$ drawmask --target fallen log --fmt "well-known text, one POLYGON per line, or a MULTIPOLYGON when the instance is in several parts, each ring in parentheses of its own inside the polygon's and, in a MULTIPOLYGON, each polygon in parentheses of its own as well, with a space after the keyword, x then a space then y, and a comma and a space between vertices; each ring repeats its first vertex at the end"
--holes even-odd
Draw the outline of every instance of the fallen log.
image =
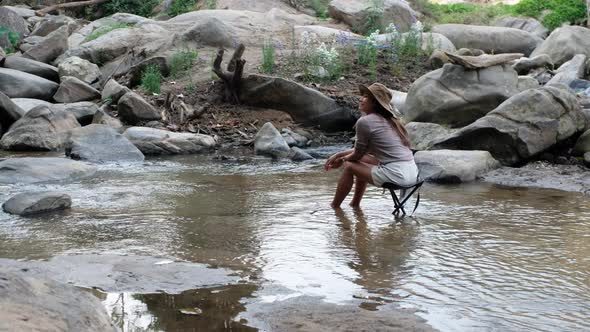
POLYGON ((246 60, 240 59, 246 47, 240 43, 228 65, 227 71, 223 71, 221 68, 221 63, 223 59, 224 52, 224 48, 219 48, 216 58, 213 64, 213 71, 224 83, 224 100, 236 104, 240 103, 239 95, 241 79, 242 79, 243 70, 246 60))

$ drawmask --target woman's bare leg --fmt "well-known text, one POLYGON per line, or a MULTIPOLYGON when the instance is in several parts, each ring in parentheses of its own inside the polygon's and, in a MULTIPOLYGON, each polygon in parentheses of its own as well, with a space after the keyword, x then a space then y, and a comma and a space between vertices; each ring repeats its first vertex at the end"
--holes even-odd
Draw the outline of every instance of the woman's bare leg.
MULTIPOLYGON (((356 176, 355 181, 355 188, 353 197, 349 205, 354 208, 358 208, 366 190, 367 186, 367 181, 356 176)), ((365 155, 360 161, 370 167, 379 163, 377 159, 370 155, 365 155)))
POLYGON ((360 180, 365 182, 365 189, 366 187, 366 182, 372 183, 371 170, 372 165, 370 165, 360 162, 346 162, 344 166, 343 172, 339 180, 335 195, 333 201, 330 205, 334 208, 339 208, 341 204, 346 197, 351 191, 354 180, 355 177, 360 180))

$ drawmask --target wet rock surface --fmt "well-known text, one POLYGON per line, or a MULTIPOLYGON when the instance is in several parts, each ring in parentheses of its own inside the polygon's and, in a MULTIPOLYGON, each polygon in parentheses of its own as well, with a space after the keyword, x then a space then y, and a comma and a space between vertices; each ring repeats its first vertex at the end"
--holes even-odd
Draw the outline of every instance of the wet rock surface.
POLYGON ((28 216, 38 214, 67 209, 71 207, 71 197, 67 194, 56 192, 40 192, 36 193, 31 192, 27 193, 21 193, 11 198, 2 205, 3 210, 8 213, 24 216, 28 216))
POLYGON ((19 183, 32 183, 63 180, 70 180, 81 177, 93 175, 96 170, 95 167, 84 163, 64 158, 47 157, 43 158, 24 157, 22 158, 11 158, 0 161, 0 183, 6 184, 19 183))

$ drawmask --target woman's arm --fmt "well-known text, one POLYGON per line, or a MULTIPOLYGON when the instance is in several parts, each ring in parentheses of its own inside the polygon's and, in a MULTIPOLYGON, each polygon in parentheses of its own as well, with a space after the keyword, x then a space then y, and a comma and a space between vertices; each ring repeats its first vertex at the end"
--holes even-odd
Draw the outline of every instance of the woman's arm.
POLYGON ((356 134, 357 138, 356 139, 355 146, 352 153, 351 153, 345 157, 345 161, 358 161, 366 154, 368 150, 371 131, 369 127, 368 123, 361 118, 356 125, 356 134))
POLYGON ((354 149, 350 149, 348 150, 342 151, 335 154, 328 158, 324 166, 326 170, 328 170, 332 168, 338 168, 339 166, 340 165, 336 166, 336 164, 340 162, 339 160, 346 156, 350 154, 354 151, 354 149))

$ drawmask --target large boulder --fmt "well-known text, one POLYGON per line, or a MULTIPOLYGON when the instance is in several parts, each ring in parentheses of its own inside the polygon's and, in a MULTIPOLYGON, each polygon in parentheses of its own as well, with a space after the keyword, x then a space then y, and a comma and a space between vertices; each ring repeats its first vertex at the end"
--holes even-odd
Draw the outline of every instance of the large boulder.
POLYGON ((38 106, 46 106, 52 109, 64 111, 73 114, 78 122, 83 126, 91 123, 95 113, 99 110, 98 105, 91 102, 80 102, 61 104, 53 104, 42 100, 25 98, 15 98, 11 100, 24 111, 24 113, 38 106))
POLYGON ((542 88, 526 90, 512 97, 482 118, 458 131, 447 138, 435 144, 433 148, 442 149, 483 150, 489 151, 495 158, 504 164, 511 165, 520 163, 570 137, 583 128, 584 124, 579 104, 575 95, 565 89, 553 87, 542 87, 542 88))
POLYGON ((410 139, 412 150, 427 150, 435 143, 447 137, 457 130, 455 129, 451 129, 434 123, 416 122, 411 122, 404 125, 407 131, 410 139))
POLYGON ((65 146, 66 155, 73 159, 94 162, 118 162, 122 161, 129 162, 136 162, 144 160, 144 155, 125 137, 117 132, 112 128, 104 125, 96 124, 93 124, 72 130, 69 138, 65 146))
POLYGON ((266 122, 261 128, 256 135, 254 143, 255 153, 257 154, 268 155, 274 158, 286 157, 290 154, 291 150, 289 146, 278 130, 270 122, 266 122))
POLYGON ((9 98, 4 94, 0 92, 0 138, 4 132, 9 130, 10 126, 22 117, 26 112, 16 104, 9 98))
POLYGON ((74 56, 66 59, 59 64, 58 68, 60 77, 68 76, 75 77, 88 84, 91 84, 99 80, 101 76, 101 71, 97 65, 81 58, 74 56))
POLYGON ((0 147, 8 150, 31 151, 48 151, 61 149, 70 130, 80 127, 80 125, 73 114, 61 110, 53 109, 47 106, 38 106, 28 112, 11 126, 9 131, 0 139, 0 147))
POLYGON ((120 132, 123 128, 124 127, 120 120, 111 116, 106 112, 104 107, 101 107, 94 115, 92 121, 93 124, 99 124, 106 125, 120 132))
POLYGON ((547 39, 533 51, 531 57, 537 56, 542 54, 546 54, 550 56, 556 66, 558 66, 568 61, 577 54, 585 54, 586 56, 590 56, 590 29, 579 26, 563 26, 553 31, 547 39))
POLYGON ((507 16, 497 19, 494 23, 495 26, 511 28, 514 28, 526 31, 533 35, 543 39, 547 37, 549 30, 543 26, 543 24, 537 20, 533 18, 527 17, 514 17, 507 16))
POLYGON ((18 15, 24 19, 26 20, 26 19, 37 16, 36 15, 35 10, 31 9, 27 6, 18 6, 20 7, 14 6, 1 6, 4 8, 9 9, 13 11, 18 15))
POLYGON ((28 192, 26 193, 22 193, 12 197, 2 205, 3 210, 8 213, 24 216, 32 215, 67 209, 71 207, 71 197, 67 194, 56 192, 38 192, 36 193, 28 192))
POLYGON ((12 158, 0 161, 0 184, 28 183, 32 183, 52 181, 69 180, 92 175, 96 172, 96 167, 74 160, 63 158, 36 158, 27 157, 23 158, 12 158))
POLYGON ((30 98, 46 100, 51 100, 60 85, 41 77, 12 69, 0 68, 0 92, 2 92, 11 98, 30 98))
POLYGON ((12 69, 24 72, 45 78, 54 82, 59 82, 59 76, 57 68, 53 66, 37 61, 22 57, 18 56, 8 56, 4 62, 4 68, 12 69))
POLYGON ((101 94, 100 92, 88 84, 81 80, 75 77, 70 76, 66 76, 61 78, 61 82, 58 89, 53 97, 54 100, 60 103, 72 103, 82 101, 86 101, 98 99, 100 98, 101 94))
POLYGON ((87 37, 98 30, 117 25, 127 25, 132 26, 146 22, 153 22, 153 21, 144 17, 126 13, 116 13, 116 14, 96 20, 91 22, 72 34, 68 40, 68 43, 71 48, 75 48, 85 41, 87 37))
POLYGON ((90 331, 113 332, 118 331, 98 298, 94 296, 89 292, 79 289, 71 285, 63 284, 50 280, 32 276, 20 271, 8 271, 3 268, 0 272, 0 331, 30 331, 34 332, 63 331, 90 331))
POLYGON ((23 54, 23 56, 34 60, 46 63, 50 63, 63 53, 68 49, 68 26, 63 26, 51 33, 40 42, 29 49, 23 54))
POLYGON ((260 75, 250 75, 246 78, 242 78, 239 97, 241 102, 249 105, 270 108, 285 111, 297 122, 307 126, 319 127, 323 130, 331 131, 336 130, 348 130, 352 128, 357 119, 352 111, 341 106, 334 100, 313 89, 308 88, 295 82, 279 78, 271 77, 260 75))
POLYGON ((518 93, 518 74, 508 65, 499 65, 475 70, 467 69, 459 65, 445 64, 443 68, 431 72, 421 77, 413 83, 408 93, 404 108, 404 119, 408 122, 414 121, 435 123, 449 125, 453 127, 463 126, 473 122, 487 113, 512 96, 518 93))
MULTIPOLYGON (((424 51, 431 51, 437 49, 448 52, 455 52, 456 48, 450 40, 442 34, 428 32, 424 32, 419 34, 421 49, 424 51)), ((388 33, 375 36, 375 40, 378 45, 388 45, 395 41, 394 38, 400 38, 406 41, 409 36, 414 34, 406 32, 408 33, 396 34, 388 33)), ((357 41, 353 39, 353 43, 357 41)))
POLYGON ((126 130, 124 134, 140 151, 147 155, 163 155, 186 154, 191 154, 209 151, 216 146, 216 141, 212 136, 200 134, 184 133, 177 133, 153 128, 139 127, 131 127, 126 130))
POLYGON ((582 54, 578 54, 568 61, 561 65, 555 73, 555 76, 549 80, 546 85, 555 85, 562 84, 568 86, 573 82, 578 79, 584 77, 585 71, 586 55, 582 54))
POLYGON ((11 100, 19 107, 24 111, 23 115, 30 110, 40 105, 49 106, 53 105, 52 103, 43 100, 30 98, 12 98, 11 100))
MULTIPOLYGON (((328 10, 331 17, 344 22, 358 31, 362 33, 366 33, 366 24, 371 8, 372 2, 367 0, 332 0, 329 5, 328 10)), ((412 25, 417 21, 417 14, 406 1, 400 0, 384 0, 382 3, 382 12, 380 16, 380 22, 378 22, 378 28, 383 32, 389 23, 395 24, 398 30, 404 32, 408 31, 412 25)))
POLYGON ((477 177, 501 166, 499 162, 493 158, 491 154, 487 151, 470 151, 448 150, 436 150, 432 151, 420 151, 415 154, 415 161, 420 171, 420 177, 430 182, 453 183, 457 183, 474 181, 477 177))
POLYGON ((142 121, 159 120, 161 119, 161 114, 150 104, 137 94, 133 92, 129 92, 119 99, 118 106, 119 117, 129 124, 134 125, 142 121))
MULTIPOLYGON (((20 40, 25 37, 29 33, 28 29, 28 25, 26 21, 14 11, 8 8, 4 7, 0 7, 0 26, 18 34, 20 40)), ((5 48, 12 48, 13 46, 8 37, 8 33, 3 33, 0 39, 0 47, 5 48)))
POLYGON ((471 48, 480 49, 489 54, 512 53, 522 53, 526 56, 530 55, 542 40, 525 31, 519 29, 488 26, 481 26, 457 24, 443 24, 432 27, 432 32, 441 34, 448 38, 457 48, 471 48))

